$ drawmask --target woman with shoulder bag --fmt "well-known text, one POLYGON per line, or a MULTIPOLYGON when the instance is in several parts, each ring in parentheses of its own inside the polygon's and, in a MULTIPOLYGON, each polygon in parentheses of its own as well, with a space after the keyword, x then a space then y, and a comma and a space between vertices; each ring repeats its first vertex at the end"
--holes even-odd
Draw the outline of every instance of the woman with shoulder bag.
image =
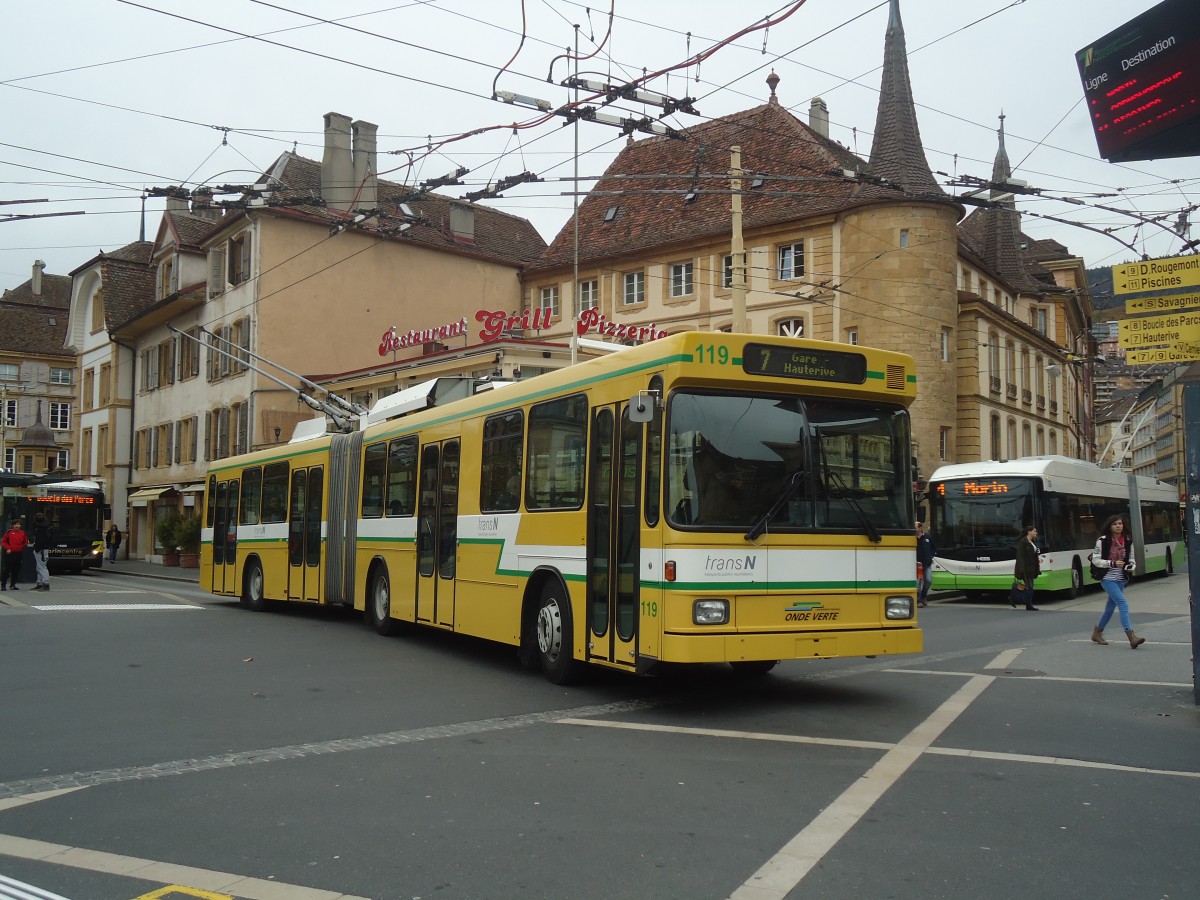
POLYGON ((1016 560, 1014 572, 1015 581, 1010 600, 1011 607, 1016 608, 1018 598, 1023 598, 1025 602, 1025 610, 1038 611, 1034 604, 1034 583, 1040 572, 1039 551, 1034 542, 1038 535, 1037 527, 1030 525, 1023 528, 1021 537, 1016 546, 1016 560))
POLYGON ((1119 611, 1121 622, 1132 648, 1136 649, 1146 640, 1134 633, 1129 617, 1128 603, 1124 594, 1124 587, 1135 568, 1132 539, 1128 521, 1123 514, 1117 514, 1105 521, 1093 552, 1092 565, 1104 572, 1100 583, 1108 598, 1103 612, 1092 634, 1091 641, 1104 645, 1109 643, 1103 636, 1103 630, 1110 620, 1115 609, 1119 611))

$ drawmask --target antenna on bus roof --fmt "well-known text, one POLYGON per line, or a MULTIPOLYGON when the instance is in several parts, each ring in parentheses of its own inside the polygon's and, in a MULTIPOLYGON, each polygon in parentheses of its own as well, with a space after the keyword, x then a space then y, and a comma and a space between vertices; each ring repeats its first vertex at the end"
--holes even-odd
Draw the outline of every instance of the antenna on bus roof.
MULTIPOLYGON (((251 364, 240 356, 228 352, 211 342, 209 349, 231 359, 278 384, 285 389, 295 393, 298 398, 311 408, 330 417, 337 427, 344 432, 354 431, 352 424, 346 414, 345 401, 333 404, 311 397, 302 390, 251 364)), ((168 330, 199 344, 203 343, 198 337, 180 330, 168 324, 168 330)), ((210 334, 201 327, 203 333, 210 334)), ((287 372, 287 370, 277 366, 282 371, 287 372)), ((303 381, 307 380, 294 376, 303 381)), ((250 355, 249 351, 243 351, 250 355)))
POLYGON ((226 353, 224 354, 245 363, 241 357, 247 355, 288 375, 295 378, 308 389, 324 393, 332 403, 351 415, 358 416, 365 415, 369 410, 359 404, 346 400, 325 388, 282 366, 251 351, 247 348, 234 345, 232 341, 209 331, 201 325, 198 331, 207 335, 215 341, 219 341, 234 349, 234 354, 226 353))

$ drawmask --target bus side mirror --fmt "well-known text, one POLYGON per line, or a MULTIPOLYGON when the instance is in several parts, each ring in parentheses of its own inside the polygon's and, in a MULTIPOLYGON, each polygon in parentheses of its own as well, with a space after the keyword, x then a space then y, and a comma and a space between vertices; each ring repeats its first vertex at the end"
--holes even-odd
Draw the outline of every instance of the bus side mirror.
POLYGON ((630 421, 636 423, 647 423, 652 422, 657 412, 660 401, 660 392, 653 390, 641 390, 629 401, 628 410, 630 421))

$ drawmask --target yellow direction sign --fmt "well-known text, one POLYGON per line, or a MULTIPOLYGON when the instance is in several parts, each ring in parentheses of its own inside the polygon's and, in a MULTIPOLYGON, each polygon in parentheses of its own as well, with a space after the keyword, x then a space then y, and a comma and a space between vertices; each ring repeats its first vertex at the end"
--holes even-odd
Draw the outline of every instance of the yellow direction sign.
POLYGON ((1119 342, 1122 347, 1141 347, 1155 345, 1167 345, 1191 341, 1200 341, 1200 310, 1193 312, 1120 320, 1118 327, 1119 342))
POLYGON ((1122 294, 1158 291, 1200 286, 1200 255, 1174 257, 1120 265, 1111 267, 1115 294, 1122 294))
MULTIPOLYGON (((1173 348, 1165 348, 1130 350, 1125 353, 1125 362, 1130 365, 1140 365, 1160 363, 1180 363, 1200 360, 1200 352, 1194 353, 1172 347, 1173 348)), ((1190 349, 1200 351, 1200 346, 1188 345, 1190 349)))
POLYGON ((1164 296, 1128 298, 1125 302, 1125 312, 1129 315, 1134 315, 1158 312, 1163 313, 1177 310, 1200 309, 1200 293, 1188 293, 1164 296))

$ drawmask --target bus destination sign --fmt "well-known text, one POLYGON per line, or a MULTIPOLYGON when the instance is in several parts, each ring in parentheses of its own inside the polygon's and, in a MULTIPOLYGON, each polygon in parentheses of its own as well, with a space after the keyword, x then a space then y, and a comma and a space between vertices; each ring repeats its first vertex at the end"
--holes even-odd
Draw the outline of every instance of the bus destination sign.
POLYGON ((934 492, 940 496, 956 496, 965 497, 999 495, 1010 493, 1010 482, 1002 479, 993 479, 989 480, 975 480, 940 482, 933 487, 934 492))
POLYGON ((840 351, 807 349, 802 350, 757 343, 752 343, 745 346, 742 360, 743 370, 749 374, 764 375, 855 384, 863 384, 866 378, 866 360, 864 355, 840 351))

